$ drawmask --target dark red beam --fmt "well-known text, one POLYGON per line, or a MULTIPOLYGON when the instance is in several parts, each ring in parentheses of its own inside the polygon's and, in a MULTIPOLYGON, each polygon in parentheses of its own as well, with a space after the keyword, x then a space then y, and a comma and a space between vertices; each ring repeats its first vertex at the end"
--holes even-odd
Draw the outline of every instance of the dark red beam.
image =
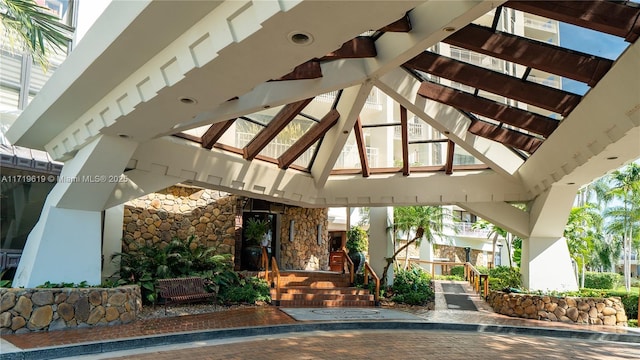
POLYGON ((316 60, 312 60, 304 63, 296 67, 295 67, 293 71, 277 79, 271 81, 297 80, 322 78, 322 72, 320 63, 316 60))
POLYGON ((408 143, 409 139, 408 134, 408 115, 406 107, 400 106, 401 126, 402 151, 403 163, 402 171, 404 176, 410 176, 409 156, 408 143))
POLYGON ((325 134, 328 130, 336 124, 340 116, 339 111, 332 109, 316 124, 306 132, 288 149, 278 158, 278 164, 280 168, 284 169, 288 168, 291 164, 325 134))
POLYGON ((235 119, 225 121, 216 123, 210 126, 207 130, 202 136, 202 147, 210 150, 223 134, 227 131, 230 126, 234 123, 235 119))
POLYGON ((424 52, 405 63, 407 67, 425 72, 463 84, 535 106, 567 116, 581 100, 581 96, 532 82, 526 81, 504 74, 429 52, 424 52))
POLYGON ((636 41, 640 35, 640 7, 627 5, 627 3, 608 1, 529 1, 508 1, 504 6, 524 12, 567 23, 624 38, 627 41, 632 43, 636 41))
POLYGON ((452 106, 457 108, 493 119, 497 121, 548 137, 557 127, 559 123, 559 121, 552 119, 530 112, 502 104, 448 87, 425 81, 421 85, 418 91, 419 95, 432 100, 452 106))
POLYGON ((450 176, 453 172, 454 153, 455 149, 455 144, 453 141, 449 140, 447 142, 447 157, 445 165, 445 174, 450 176))
POLYGON ((470 133, 492 140, 496 141, 505 145, 519 149, 529 153, 534 153, 543 142, 543 140, 513 130, 507 129, 485 122, 474 120, 468 129, 470 133))
POLYGON ((338 49, 320 58, 321 61, 348 58, 365 58, 374 57, 378 54, 375 45, 375 41, 371 37, 365 36, 360 36, 346 42, 338 49))
POLYGON ((587 54, 577 52, 558 47, 553 45, 524 38, 518 36, 500 32, 495 33, 489 28, 474 24, 470 24, 444 39, 445 43, 526 66, 586 83, 592 87, 600 80, 612 66, 613 61, 587 54))
POLYGON ((293 103, 287 105, 282 108, 263 130, 258 133, 243 149, 243 157, 248 160, 251 160, 257 156, 263 148, 281 132, 314 98, 308 98, 310 99, 303 100, 293 103))
POLYGON ((366 146, 364 138, 363 129, 361 121, 359 117, 358 117, 354 126, 354 133, 359 154, 362 171, 362 177, 369 177, 371 173, 368 162, 366 151, 366 146))
POLYGON ((406 13, 403 17, 396 21, 378 30, 378 31, 385 32, 407 32, 411 31, 412 27, 410 19, 408 13, 406 13))

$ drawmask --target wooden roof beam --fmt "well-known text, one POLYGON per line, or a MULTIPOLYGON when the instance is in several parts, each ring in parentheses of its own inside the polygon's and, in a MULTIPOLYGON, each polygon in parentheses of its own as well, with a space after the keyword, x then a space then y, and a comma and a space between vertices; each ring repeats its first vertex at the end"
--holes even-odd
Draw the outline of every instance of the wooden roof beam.
POLYGON ((407 32, 411 31, 412 27, 410 19, 408 13, 406 13, 403 17, 396 21, 378 30, 378 31, 383 32, 407 32))
POLYGON ((557 128, 559 122, 553 119, 483 98, 441 85, 425 81, 421 85, 418 91, 419 95, 432 100, 460 109, 483 116, 547 137, 557 128))
POLYGON ((316 60, 311 60, 295 67, 293 71, 277 79, 271 80, 274 81, 297 80, 322 78, 322 72, 320 63, 316 60))
POLYGON ((496 141, 505 145, 522 150, 529 153, 534 153, 543 142, 543 140, 538 138, 509 129, 504 128, 485 122, 477 120, 473 120, 467 131, 473 134, 496 141))
POLYGON ((503 96, 567 116, 581 100, 581 96, 532 82, 526 81, 504 74, 426 51, 403 64, 412 69, 419 70, 469 86, 503 96))
POLYGON ((613 64, 612 60, 574 51, 569 50, 549 44, 501 32, 494 32, 489 28, 473 24, 469 24, 442 41, 446 43, 473 51, 530 67, 585 83, 592 87, 603 77, 613 64))
POLYGON ((358 117, 354 126, 354 133, 356 140, 358 150, 362 169, 362 177, 369 177, 371 173, 366 152, 366 146, 364 138, 363 129, 360 117, 358 117))
POLYGON ((232 119, 225 121, 216 123, 210 126, 205 133, 201 136, 202 142, 202 148, 212 149, 214 145, 235 121, 237 119, 232 119))
POLYGON ((504 6, 517 10, 570 24, 621 37, 632 43, 636 41, 640 35, 640 9, 638 5, 632 6, 628 3, 608 1, 508 1, 504 6))
POLYGON ((368 58, 377 56, 377 52, 374 39, 368 36, 359 36, 346 42, 338 49, 320 58, 320 61, 341 59, 348 58, 368 58))
POLYGON ((453 174, 453 166, 454 158, 455 144, 453 141, 449 140, 447 142, 447 157, 445 165, 445 175, 449 175, 453 174))
POLYGON ((404 176, 410 176, 409 155, 408 144, 409 140, 408 133, 408 116, 407 109, 400 105, 401 125, 402 150, 403 164, 402 171, 404 176))
POLYGON ((310 98, 289 104, 283 107, 262 131, 259 132, 243 149, 243 157, 248 160, 254 159, 267 144, 272 140, 298 115, 314 98, 310 98))
POLYGON ((332 109, 316 124, 306 132, 288 149, 278 158, 278 164, 281 169, 286 169, 299 157, 317 141, 332 127, 336 124, 340 116, 339 111, 332 109))

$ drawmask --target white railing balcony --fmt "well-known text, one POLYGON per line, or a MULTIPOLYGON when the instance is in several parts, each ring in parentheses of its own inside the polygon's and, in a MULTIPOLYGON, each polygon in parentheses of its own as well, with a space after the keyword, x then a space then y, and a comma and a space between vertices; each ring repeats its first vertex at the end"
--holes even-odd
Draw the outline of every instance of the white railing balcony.
MULTIPOLYGON (((425 139, 423 138, 424 130, 425 126, 423 124, 415 123, 409 123, 408 126, 408 132, 409 140, 425 139)), ((394 132, 394 138, 397 139, 401 139, 401 127, 396 126, 394 132)))
POLYGON ((457 235, 460 236, 477 237, 482 238, 486 238, 489 236, 490 230, 486 229, 473 229, 473 223, 459 222, 454 225, 457 231, 457 235))
POLYGON ((558 33, 557 26, 557 22, 550 20, 545 21, 537 19, 527 18, 525 16, 524 22, 525 26, 531 28, 545 31, 553 33, 558 33))

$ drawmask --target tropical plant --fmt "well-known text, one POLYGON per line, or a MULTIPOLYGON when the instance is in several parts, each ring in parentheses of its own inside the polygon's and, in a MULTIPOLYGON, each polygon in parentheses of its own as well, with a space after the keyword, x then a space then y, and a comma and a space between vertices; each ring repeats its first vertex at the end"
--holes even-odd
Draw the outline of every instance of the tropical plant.
POLYGON ((362 227, 358 226, 352 226, 347 232, 347 238, 346 247, 349 253, 366 252, 368 249, 368 236, 366 231, 362 227))
POLYGON ((592 267, 600 265, 600 259, 595 251, 597 244, 603 241, 602 234, 602 218, 594 205, 588 203, 582 206, 575 207, 571 210, 564 233, 571 256, 581 270, 582 278, 581 287, 584 287, 584 277, 587 263, 592 267))
POLYGON ((424 305, 429 301, 434 300, 434 292, 430 284, 431 279, 428 273, 427 273, 419 267, 414 266, 406 270, 400 270, 396 273, 393 285, 391 289, 392 297, 392 301, 414 305, 424 305))
POLYGON ((453 233, 456 229, 452 227, 449 222, 444 222, 447 218, 451 219, 451 215, 443 207, 437 206, 409 206, 407 207, 398 207, 394 208, 394 222, 391 230, 393 231, 394 253, 391 257, 385 259, 387 263, 384 268, 381 278, 382 285, 386 284, 389 267, 395 262, 396 256, 413 244, 420 246, 423 240, 431 243, 438 237, 443 238, 445 228, 449 227, 453 233), (406 236, 406 243, 397 248, 397 239, 400 234, 406 236))
POLYGON ((1 30, 9 40, 10 45, 14 52, 25 50, 45 69, 48 65, 48 58, 52 49, 54 52, 65 51, 71 37, 72 29, 64 24, 48 8, 38 5, 34 0, 0 0, 0 18, 1 30))
POLYGON ((269 228, 269 222, 265 220, 249 217, 245 225, 244 230, 245 238, 250 245, 258 245, 264 236, 268 232, 269 228))
POLYGON ((218 299, 224 303, 228 304, 237 303, 245 303, 254 304, 259 301, 268 302, 271 300, 270 295, 270 288, 268 283, 263 279, 255 277, 250 277, 240 274, 236 283, 231 286, 224 287, 218 294, 218 299))
POLYGON ((150 303, 154 303, 157 299, 156 284, 156 279, 192 276, 199 276, 211 280, 210 290, 217 291, 222 287, 231 285, 237 282, 237 275, 233 271, 233 265, 230 254, 216 254, 216 248, 208 247, 194 243, 196 237, 192 236, 185 241, 175 238, 167 245, 163 247, 157 246, 143 246, 135 251, 127 253, 117 253, 112 258, 119 257, 121 262, 119 275, 120 279, 115 283, 119 285, 130 284, 136 284, 140 286, 145 300, 150 303))
POLYGON ((519 268, 508 266, 498 266, 493 268, 488 271, 489 275, 489 285, 492 290, 501 290, 505 288, 514 289, 520 289, 522 286, 521 274, 519 268))

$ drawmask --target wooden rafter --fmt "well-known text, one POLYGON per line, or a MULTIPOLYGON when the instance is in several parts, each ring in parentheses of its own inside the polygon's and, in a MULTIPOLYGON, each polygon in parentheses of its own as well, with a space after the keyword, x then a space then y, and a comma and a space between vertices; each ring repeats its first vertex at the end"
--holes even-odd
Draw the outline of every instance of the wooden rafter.
POLYGON ((216 123, 210 126, 207 130, 202 136, 202 148, 212 149, 213 146, 235 121, 235 119, 225 121, 216 123))
POLYGON ((359 117, 358 117, 354 126, 354 133, 356 140, 358 150, 362 169, 362 177, 369 177, 371 173, 368 162, 366 151, 366 147, 361 120, 359 117))
POLYGON ((499 142, 505 145, 513 147, 533 154, 543 142, 543 140, 538 138, 509 129, 504 128, 485 122, 477 120, 473 120, 468 130, 470 133, 489 139, 499 142))
POLYGON ((441 85, 425 81, 421 85, 418 91, 419 95, 429 99, 480 115, 547 137, 557 128, 559 122, 553 119, 483 98, 441 85))
POLYGON ((489 28, 473 24, 469 24, 442 41, 448 44, 530 67, 585 83, 592 87, 597 83, 612 66, 613 61, 595 56, 573 51, 549 44, 501 32, 494 32, 489 28))
POLYGON ((295 80, 322 78, 322 72, 320 63, 316 60, 311 60, 295 67, 293 71, 277 79, 272 80, 274 81, 295 80))
POLYGON ((306 132, 288 149, 278 158, 278 163, 280 168, 285 169, 287 168, 300 156, 325 134, 328 130, 336 124, 340 116, 339 111, 332 109, 316 124, 306 132))
POLYGON ((283 107, 262 131, 259 132, 243 149, 243 157, 248 160, 251 160, 256 157, 262 149, 282 131, 314 98, 310 98, 289 104, 283 107))
POLYGON ((526 81, 504 74, 456 60, 430 52, 425 51, 407 62, 405 66, 460 83, 532 105, 567 116, 581 100, 581 96, 532 82, 526 81))
POLYGON ((453 141, 449 140, 447 142, 447 157, 445 165, 445 175, 449 175, 453 174, 453 164, 454 158, 455 144, 453 141))
POLYGON ((410 19, 408 13, 406 13, 403 17, 396 21, 380 29, 379 30, 379 31, 384 32, 407 32, 411 31, 412 27, 410 19))
POLYGON ((359 36, 346 42, 338 49, 320 58, 321 61, 348 58, 363 58, 376 57, 377 52, 374 39, 368 36, 359 36))
POLYGON ((636 6, 631 6, 625 3, 609 1, 508 1, 505 6, 528 13, 567 23, 624 38, 629 42, 635 42, 640 35, 640 7, 636 6))
POLYGON ((409 140, 408 133, 408 117, 407 110, 404 106, 400 106, 401 126, 402 150, 403 164, 402 171, 404 176, 410 176, 409 155, 408 144, 409 140))

